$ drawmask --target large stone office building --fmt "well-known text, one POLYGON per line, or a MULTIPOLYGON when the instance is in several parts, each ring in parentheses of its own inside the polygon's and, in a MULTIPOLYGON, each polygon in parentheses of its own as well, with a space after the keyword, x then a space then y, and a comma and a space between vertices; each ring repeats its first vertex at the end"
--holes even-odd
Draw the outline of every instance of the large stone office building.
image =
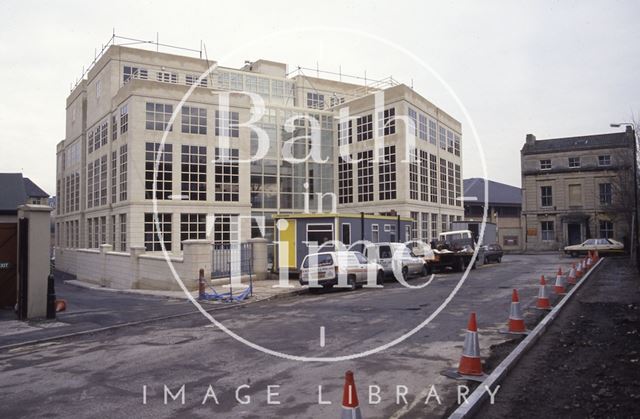
POLYGON ((302 74, 290 75, 285 64, 264 60, 255 61, 237 69, 214 66, 211 72, 201 77, 216 62, 208 60, 114 45, 107 49, 69 95, 66 105, 66 138, 57 145, 57 194, 56 245, 71 248, 96 248, 107 242, 117 251, 126 252, 132 246, 144 246, 149 253, 163 248, 179 254, 183 240, 209 238, 218 243, 263 234, 271 240, 274 226, 272 216, 279 213, 315 212, 320 198, 325 212, 331 211, 334 192, 340 213, 396 214, 414 219, 412 232, 398 232, 399 240, 408 235, 429 240, 448 228, 451 221, 463 218, 462 195, 461 124, 405 85, 393 82, 370 84, 349 83, 302 74), (322 160, 295 163, 283 157, 282 148, 290 148, 294 158, 302 158, 310 152, 312 140, 293 138, 316 135, 322 160), (251 127, 246 124, 254 115, 250 96, 238 92, 250 92, 264 99, 266 113, 251 127), (267 134, 269 146, 264 158, 248 161, 259 151, 259 137, 256 128, 267 134), (154 198, 163 235, 154 234, 154 198), (266 229, 260 230, 250 216, 264 217, 266 229), (415 137, 416 151, 409 151, 406 136, 415 137), (192 91, 180 108, 181 101, 191 87, 192 91), (207 225, 208 215, 214 215, 213 224, 207 225), (340 117, 348 107, 350 118, 340 117), (169 121, 177 109, 175 121, 169 121))
POLYGON ((526 250, 555 250, 567 245, 580 243, 588 238, 613 238, 628 243, 633 202, 633 173, 632 169, 633 143, 633 131, 629 129, 625 132, 540 140, 529 134, 521 151, 521 161, 523 196, 522 216, 526 250))

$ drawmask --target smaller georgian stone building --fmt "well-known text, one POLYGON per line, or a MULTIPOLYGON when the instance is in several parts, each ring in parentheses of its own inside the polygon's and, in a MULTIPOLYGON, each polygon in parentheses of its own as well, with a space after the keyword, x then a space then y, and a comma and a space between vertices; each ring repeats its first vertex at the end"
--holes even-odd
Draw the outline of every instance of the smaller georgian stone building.
POLYGON ((631 192, 633 187, 632 157, 633 153, 633 131, 629 128, 626 132, 553 139, 537 140, 534 135, 528 134, 521 152, 521 162, 523 197, 522 219, 525 250, 557 250, 567 245, 580 243, 588 238, 606 237, 621 241, 628 247, 633 200, 631 192))

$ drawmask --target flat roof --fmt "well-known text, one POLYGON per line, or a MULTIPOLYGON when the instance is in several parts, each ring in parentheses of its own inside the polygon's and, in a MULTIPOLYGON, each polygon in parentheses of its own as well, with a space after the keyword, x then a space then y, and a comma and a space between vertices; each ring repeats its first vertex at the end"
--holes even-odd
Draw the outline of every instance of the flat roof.
MULTIPOLYGON (((359 219, 362 215, 358 213, 347 213, 343 214, 335 213, 315 213, 313 214, 300 213, 296 214, 279 214, 273 215, 273 218, 284 219, 290 218, 293 219, 305 219, 328 218, 354 218, 359 219)), ((364 214, 365 219, 393 220, 398 220, 398 216, 374 215, 368 214, 364 214)), ((409 221, 413 222, 414 220, 410 218, 406 217, 400 217, 400 221, 409 221)))

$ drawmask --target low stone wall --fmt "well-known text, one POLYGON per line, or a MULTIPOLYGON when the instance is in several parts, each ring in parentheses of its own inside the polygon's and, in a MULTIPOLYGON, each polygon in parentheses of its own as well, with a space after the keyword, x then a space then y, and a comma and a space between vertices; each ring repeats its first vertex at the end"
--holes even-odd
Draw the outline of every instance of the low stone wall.
MULTIPOLYGON (((112 246, 108 244, 102 244, 99 250, 89 249, 56 248, 56 269, 74 276, 79 280, 110 288, 125 289, 179 290, 181 289, 164 255, 155 253, 146 253, 143 247, 131 247, 129 253, 112 251, 112 246)), ((206 240, 188 240, 183 242, 183 254, 180 258, 172 255, 169 259, 175 272, 189 290, 197 290, 199 269, 204 269, 205 277, 209 278, 212 260, 212 247, 210 242, 206 240)), ((255 274, 255 279, 265 279, 267 274, 266 253, 266 239, 253 239, 253 266, 255 274)))

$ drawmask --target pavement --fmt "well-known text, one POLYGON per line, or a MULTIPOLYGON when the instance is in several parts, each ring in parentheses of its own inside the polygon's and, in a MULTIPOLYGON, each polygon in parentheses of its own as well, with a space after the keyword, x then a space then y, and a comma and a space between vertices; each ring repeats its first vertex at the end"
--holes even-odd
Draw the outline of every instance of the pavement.
POLYGON ((583 284, 563 310, 560 317, 553 323, 501 384, 500 394, 496 398, 494 404, 485 403, 474 417, 483 418, 572 417, 578 418, 595 417, 640 417, 640 275, 625 257, 605 258, 599 270, 583 284))
MULTIPOLYGON (((181 291, 144 290, 140 289, 114 289, 103 287, 73 279, 59 271, 54 274, 57 298, 67 301, 67 309, 63 312, 58 313, 55 320, 38 319, 26 322, 18 321, 14 313, 8 310, 0 310, 0 347, 55 338, 63 335, 83 333, 135 323, 154 321, 171 317, 196 314, 197 310, 188 299, 187 295, 181 291)), ((290 281, 291 288, 274 287, 278 281, 253 281, 253 294, 246 300, 241 302, 205 301, 199 302, 206 311, 214 311, 300 293, 304 289, 295 281, 290 281)), ((229 292, 228 285, 215 285, 217 292, 229 292)), ((241 288, 232 291, 235 293, 240 292, 248 285, 243 283, 241 288)), ((198 299, 198 292, 194 291, 189 293, 193 298, 198 299)), ((212 292, 210 287, 206 292, 212 292)))
MULTIPOLYGON (((458 365, 467 321, 470 311, 477 311, 481 356, 490 357, 491 349, 514 338, 497 332, 506 325, 512 288, 518 288, 525 310, 525 321, 531 326, 544 314, 532 308, 540 274, 553 279, 559 265, 565 271, 573 260, 556 254, 537 255, 506 255, 502 263, 483 266, 473 271, 459 288, 461 273, 437 274, 433 279, 417 278, 410 281, 411 285, 429 284, 419 289, 408 289, 396 283, 386 283, 384 289, 363 289, 351 292, 337 291, 317 295, 305 294, 269 300, 212 313, 214 320, 228 329, 229 335, 200 315, 189 315, 0 351, 0 417, 66 416, 89 417, 107 414, 111 417, 169 417, 176 416, 233 418, 282 417, 305 418, 335 417, 339 415, 344 373, 349 369, 354 371, 364 417, 420 418, 441 417, 456 401, 459 382, 443 377, 441 371, 458 365), (301 362, 300 357, 331 358, 323 361, 301 362), (177 394, 184 384, 184 390, 175 401, 167 393, 177 394), (439 397, 425 401, 434 388, 439 397), (419 327, 429 317, 434 317, 428 325, 419 327)), ((183 301, 121 294, 117 297, 148 298, 157 304, 183 301)), ((99 302, 114 297, 102 292, 99 302)))

